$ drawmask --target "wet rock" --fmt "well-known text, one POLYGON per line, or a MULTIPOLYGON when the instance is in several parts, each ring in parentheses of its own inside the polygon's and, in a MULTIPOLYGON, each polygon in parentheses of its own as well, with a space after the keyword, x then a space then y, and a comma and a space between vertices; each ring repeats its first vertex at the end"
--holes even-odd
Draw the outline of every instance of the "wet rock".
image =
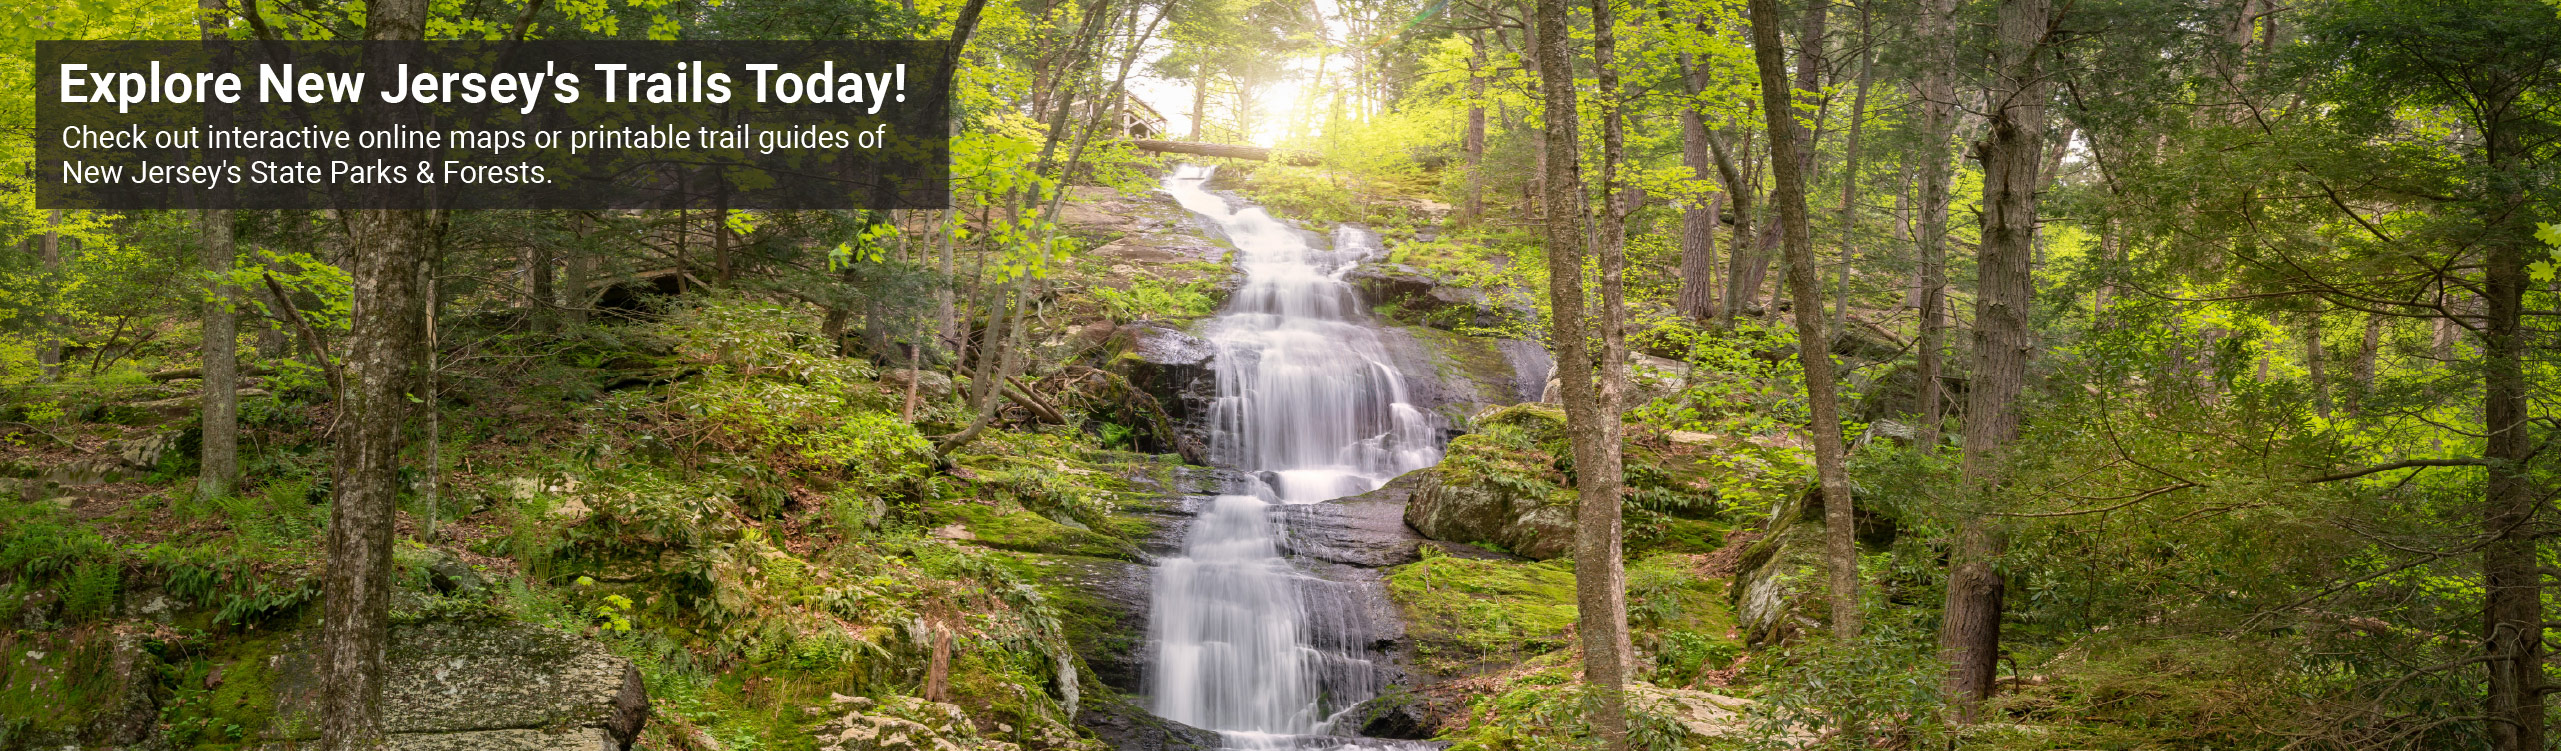
POLYGON ((1077 716, 1077 722, 1109 746, 1120 751, 1212 751, 1223 747, 1223 738, 1217 733, 1158 717, 1125 697, 1098 691, 1096 696, 1090 697, 1077 716))
MULTIPOLYGON (((590 751, 630 748, 646 720, 650 704, 637 669, 629 660, 611 655, 600 645, 571 634, 513 622, 434 622, 395 626, 390 635, 382 721, 396 748, 511 748, 590 751)), ((270 667, 277 692, 278 720, 268 731, 270 741, 300 741, 315 738, 320 677, 317 667, 317 633, 307 632, 298 638, 309 643, 282 651, 270 667)))
POLYGON ((1073 651, 1081 657, 1094 678, 1108 689, 1133 694, 1143 691, 1144 664, 1147 657, 1146 639, 1152 596, 1152 570, 1147 566, 1126 561, 1069 557, 1035 558, 1047 569, 1042 582, 1061 594, 1051 600, 1061 609, 1063 632, 1073 651))
MULTIPOLYGON (((837 709, 852 708, 812 732, 818 748, 824 751, 1015 751, 1022 746, 1012 742, 984 737, 979 729, 958 706, 903 696, 891 696, 876 705, 858 697, 845 697, 849 701, 831 702, 837 709)), ((1062 744, 1054 742, 1033 744, 1040 748, 1059 748, 1062 744)), ((1078 745, 1071 739, 1064 739, 1066 748, 1078 745)))
POLYGON ((1216 380, 1211 365, 1219 352, 1211 343, 1170 326, 1152 322, 1141 322, 1119 327, 1113 337, 1113 348, 1121 353, 1113 362, 1132 385, 1154 397, 1169 419, 1200 445, 1208 446, 1205 423, 1216 395, 1216 380))
POLYGON ((1418 546, 1432 543, 1405 523, 1405 513, 1411 496, 1421 488, 1423 471, 1405 474, 1375 491, 1319 503, 1281 506, 1289 532, 1285 542, 1287 555, 1359 567, 1380 568, 1419 561, 1418 546))
POLYGON ((1538 400, 1537 385, 1543 383, 1551 364, 1545 350, 1534 342, 1460 335, 1425 326, 1382 329, 1380 341, 1390 360, 1404 376, 1408 402, 1419 409, 1438 414, 1451 426, 1463 426, 1468 418, 1486 408, 1538 400))
POLYGON ((954 384, 946 374, 930 370, 897 369, 880 372, 879 382, 899 393, 904 393, 913 381, 921 399, 937 400, 949 397, 953 392, 954 384))

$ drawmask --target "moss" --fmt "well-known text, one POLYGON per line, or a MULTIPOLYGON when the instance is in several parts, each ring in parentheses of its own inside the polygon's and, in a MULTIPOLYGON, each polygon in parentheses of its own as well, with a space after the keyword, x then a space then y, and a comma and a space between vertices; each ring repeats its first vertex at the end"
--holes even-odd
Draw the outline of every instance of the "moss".
POLYGON ((1141 557, 1135 546, 1127 541, 1086 529, 1071 527, 1027 510, 1017 508, 1006 511, 974 502, 944 505, 940 511, 944 521, 961 524, 979 544, 999 549, 1023 552, 1073 555, 1136 561, 1141 557))
POLYGON ((1574 578, 1570 561, 1562 560, 1536 563, 1470 559, 1428 554, 1424 560, 1391 569, 1388 579, 1390 595, 1404 613, 1425 669, 1440 675, 1456 674, 1475 664, 1513 661, 1565 647, 1576 616, 1574 578))
POLYGON ((1073 651, 1081 657, 1120 659, 1137 654, 1145 645, 1144 625, 1129 622, 1130 609, 1118 607, 1096 594, 1103 582, 1123 575, 1130 563, 1115 559, 1058 555, 1018 554, 998 557, 1001 565, 1032 584, 1056 611, 1061 632, 1073 651))

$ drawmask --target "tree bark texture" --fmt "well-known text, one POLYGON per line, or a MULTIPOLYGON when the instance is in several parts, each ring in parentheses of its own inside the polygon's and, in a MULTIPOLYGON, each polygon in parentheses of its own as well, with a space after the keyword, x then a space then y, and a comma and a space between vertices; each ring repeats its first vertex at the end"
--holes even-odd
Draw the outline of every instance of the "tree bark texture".
MULTIPOLYGON (((238 311, 235 306, 243 295, 229 280, 235 254, 233 213, 226 209, 207 209, 197 212, 201 256, 210 284, 203 307, 202 397, 197 498, 207 500, 230 495, 239 477, 238 438, 238 311)), ((200 0, 202 36, 209 42, 222 37, 223 0, 200 0)), ((209 108, 212 126, 228 125, 230 119, 226 108, 209 108)))
MULTIPOLYGON (((428 255, 429 211, 360 209, 345 212, 354 306, 345 370, 348 381, 340 406, 333 502, 326 544, 326 617, 319 646, 322 686, 320 730, 322 751, 377 749, 385 745, 381 714, 399 458, 410 410, 408 401, 419 382, 425 321, 421 282, 428 255)), ((427 0, 377 0, 368 6, 366 39, 398 41, 422 39, 427 0)), ((392 60, 368 59, 368 68, 390 68, 392 60)))
MULTIPOLYGON (((1701 205, 1687 205, 1684 209, 1679 273, 1680 289, 1675 308, 1679 313, 1695 321, 1708 321, 1715 315, 1715 235, 1720 225, 1719 215, 1725 195, 1721 192, 1701 205)), ((1684 108, 1680 114, 1684 165, 1690 168, 1693 179, 1704 182, 1715 179, 1715 165, 1704 120, 1695 108, 1684 108)), ((1694 97, 1702 93, 1706 71, 1685 52, 1681 59, 1687 91, 1694 97)))
POLYGON ((1576 541, 1578 623, 1586 685, 1592 691, 1591 720, 1595 732, 1615 751, 1627 748, 1623 692, 1627 649, 1623 572, 1620 553, 1618 451, 1614 415, 1604 414, 1603 394, 1596 388, 1581 278, 1586 241, 1577 139, 1578 118, 1567 5, 1563 0, 1536 0, 1534 37, 1544 110, 1542 184, 1553 343, 1577 471, 1578 503, 1576 541))
MULTIPOLYGON (((1834 634, 1843 638, 1855 637, 1860 629, 1857 562, 1851 501, 1844 464, 1845 452, 1830 348, 1815 343, 1827 342, 1820 296, 1820 277, 1813 253, 1798 129, 1792 127, 1793 108, 1772 106, 1764 108, 1770 127, 1774 184, 1772 197, 1783 237, 1787 280, 1794 303, 1792 307, 1811 416, 1819 487, 1824 505, 1829 596, 1834 634)), ((1816 96, 1820 92, 1792 92, 1786 83, 1776 0, 1750 0, 1751 32, 1764 102, 1789 102, 1794 95, 1816 96)))
MULTIPOLYGON (((2038 62, 2048 28, 2052 0, 2002 0, 1997 15, 1990 136, 1982 148, 1984 213, 1977 265, 1978 280, 1961 473, 1967 504, 1981 507, 1991 500, 2004 449, 2018 431, 2017 403, 2033 343, 2029 308, 2033 296, 2032 271, 2041 169, 2045 151, 2045 101, 2047 90, 2038 62)), ((1972 514, 1959 520, 1940 645, 1950 664, 1945 689, 1961 720, 1972 722, 1980 705, 1993 691, 2005 584, 1993 561, 2003 549, 2000 537, 1983 516, 1972 514)))
POLYGON ((1945 250, 1953 168, 1950 147, 1956 120, 1953 48, 1954 0, 1924 0, 1920 25, 1921 48, 1928 52, 1919 84, 1921 144, 1918 205, 1919 214, 1915 227, 1919 271, 1916 343, 1916 367, 1918 379, 1918 443, 1924 452, 1936 449, 1944 420, 1942 378, 1946 312, 1945 250))

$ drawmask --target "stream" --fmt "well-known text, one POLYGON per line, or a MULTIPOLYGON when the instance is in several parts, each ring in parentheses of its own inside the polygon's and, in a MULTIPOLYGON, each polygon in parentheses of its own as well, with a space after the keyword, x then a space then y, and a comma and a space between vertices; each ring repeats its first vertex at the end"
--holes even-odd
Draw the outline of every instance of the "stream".
POLYGON ((1413 744, 1351 737, 1359 727, 1346 713, 1381 690, 1358 588, 1301 571, 1284 556, 1288 531, 1279 510, 1285 505, 1316 503, 1373 490, 1401 473, 1433 465, 1441 459, 1440 420, 1410 403, 1405 376, 1395 366, 1343 274, 1381 247, 1373 234, 1348 226, 1337 230, 1329 245, 1251 205, 1239 205, 1206 190, 1211 169, 1185 165, 1163 180, 1162 189, 1230 239, 1243 280, 1223 311, 1199 332, 1215 347, 1216 399, 1208 417, 1211 462, 1258 479, 1212 498, 1190 525, 1180 555, 1161 559, 1152 574, 1147 687, 1153 712, 1166 718, 1219 733, 1235 749, 1380 748, 1413 744))

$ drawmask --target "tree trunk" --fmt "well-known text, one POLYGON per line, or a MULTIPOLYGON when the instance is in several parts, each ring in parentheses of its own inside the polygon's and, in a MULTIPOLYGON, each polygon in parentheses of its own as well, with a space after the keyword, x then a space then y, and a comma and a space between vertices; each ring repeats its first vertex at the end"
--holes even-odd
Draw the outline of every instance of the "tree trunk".
POLYGON ((586 324, 586 315, 589 304, 588 293, 591 260, 585 248, 585 222, 583 214, 572 214, 575 242, 567 248, 560 298, 564 301, 560 319, 572 328, 586 324))
POLYGON ((528 312, 532 330, 547 334, 556 330, 558 304, 555 299, 553 248, 546 242, 529 242, 525 248, 525 260, 527 276, 526 294, 529 304, 528 312))
MULTIPOLYGON (((336 440, 336 475, 326 547, 326 618, 322 630, 319 660, 322 674, 320 734, 322 751, 374 750, 385 744, 381 716, 399 458, 411 395, 417 382, 425 333, 420 283, 431 219, 425 211, 364 209, 347 212, 346 225, 354 303, 346 364, 347 381, 338 419, 344 431, 336 440)), ((368 6, 367 40, 421 40, 427 0, 377 0, 368 6)), ((367 59, 369 69, 389 69, 392 60, 367 59)), ((397 122, 398 113, 383 112, 384 121, 397 122)))
POLYGON ((69 301, 60 298, 59 291, 64 283, 60 277, 62 266, 59 229, 61 222, 62 209, 48 211, 47 228, 38 241, 38 261, 47 287, 56 291, 54 297, 41 319, 43 328, 37 353, 41 380, 48 382, 59 381, 64 349, 63 338, 66 321, 59 309, 69 301))
POLYGON ((2351 413, 2361 415, 2364 409, 2364 404, 2374 385, 2377 361, 2385 329, 2385 318, 2378 314, 2367 314, 2358 356, 2353 366, 2357 386, 2350 408, 2351 413))
MULTIPOLYGON (((1120 61, 1115 78, 1108 90, 1112 109, 1117 111, 1123 96, 1128 74, 1146 42, 1174 7, 1176 0, 1167 0, 1158 14, 1149 22, 1144 33, 1135 35, 1120 61)), ((1079 162, 1096 129, 1104 122, 1089 122, 1079 133, 1070 150, 1065 165, 1059 170, 1062 188, 1079 162)), ((1054 220, 1057 211, 1068 191, 1061 189, 1054 193, 1042 216, 1044 221, 1054 220)), ((1131 24, 1135 25, 1137 6, 1131 7, 1131 24)), ((1109 122, 1117 131, 1117 115, 1109 122)))
MULTIPOLYGON (((1705 322, 1714 315, 1715 234, 1720 224, 1718 216, 1723 204, 1723 192, 1701 205, 1691 198, 1684 210, 1679 275, 1681 285, 1675 308, 1679 313, 1695 321, 1705 322)), ((1694 179, 1703 182, 1713 180, 1714 162, 1704 121, 1695 108, 1683 107, 1679 115, 1682 129, 1683 161, 1694 179)), ((1702 93, 1706 71, 1684 52, 1680 60, 1687 90, 1693 97, 1702 93)))
POLYGON ((239 477, 238 438, 238 315, 233 305, 242 297, 229 281, 234 253, 232 211, 225 209, 200 210, 198 218, 204 264, 213 281, 204 305, 203 330, 200 468, 196 497, 207 500, 229 495, 239 477))
POLYGON ((1865 2, 1858 3, 1861 31, 1858 74, 1845 147, 1841 197, 1838 218, 1840 237, 1840 264, 1838 270, 1838 297, 1832 322, 1832 331, 1845 330, 1851 294, 1851 269, 1856 260, 1856 205, 1864 114, 1873 77, 1869 12, 1865 2))
POLYGON ((1190 127, 1186 140, 1193 141, 1203 140, 1203 130, 1207 115, 1208 97, 1212 76, 1210 66, 1205 62, 1195 62, 1194 94, 1190 127))
POLYGON ((2322 320, 2316 313, 2303 327, 2302 336, 2305 358, 2317 413, 2326 420, 2333 417, 2333 405, 2327 374, 2327 356, 2321 330, 2322 320))
POLYGON ((1471 224, 1481 219, 1483 214, 1483 180, 1481 172, 1482 160, 1486 146, 1486 114, 1483 102, 1485 91, 1485 79, 1482 73, 1487 66, 1485 44, 1480 32, 1471 32, 1469 37, 1471 53, 1467 93, 1469 106, 1463 144, 1467 168, 1467 188, 1461 209, 1463 219, 1471 224))
MULTIPOLYGON (((1961 472, 1966 503, 1978 507, 1991 503, 2005 447, 2019 429, 2015 402, 2022 389, 2031 348, 2032 261, 2044 144, 2046 91, 2038 60, 2048 28, 2051 0, 2001 0, 1997 18, 1990 136, 1982 151, 1984 167, 1982 237, 1978 252, 1973 347, 1961 472)), ((1961 722, 1975 721, 1980 702, 1994 691, 2004 582, 1994 562, 2003 547, 1999 536, 1983 516, 1968 514, 1959 521, 1940 644, 1950 664, 1945 689, 1961 722)))
MULTIPOLYGON (((2537 543, 2544 533, 2535 523, 2538 501, 2528 463, 2536 455, 2531 433, 2532 405, 2524 358, 2531 346, 2523 320, 2529 252, 2540 249, 2528 216, 2529 197, 2519 189, 2529 181, 2512 173, 2492 182, 2499 200, 2483 217, 2490 239, 2484 273, 2484 314, 2481 338, 2486 439, 2483 457, 2489 461, 2482 526, 2489 541, 2483 550, 2485 654, 2488 658, 2487 725, 2495 751, 2537 751, 2545 747, 2543 570, 2537 543)), ((2487 140, 2485 161, 2502 172, 2522 172, 2506 163, 2509 156, 2524 153, 2516 127, 2495 128, 2487 140)))
POLYGON ((1749 0, 1750 25, 1763 100, 1770 130, 1774 184, 1772 197, 1781 230, 1794 317, 1811 416, 1819 486, 1824 504, 1829 595, 1834 634, 1842 639, 1853 638, 1860 632, 1857 560, 1851 502, 1844 464, 1845 452, 1833 369, 1824 328, 1819 271, 1813 257, 1799 131, 1793 124, 1793 107, 1775 106, 1797 95, 1820 96, 1814 91, 1791 92, 1787 87, 1776 0, 1749 0))
POLYGON ((1754 205, 1752 200, 1755 187, 1740 169, 1719 133, 1707 130, 1705 136, 1710 155, 1725 186, 1725 195, 1729 196, 1734 223, 1729 236, 1725 295, 1722 301, 1710 300, 1711 313, 1730 329, 1738 313, 1741 299, 1739 281, 1747 250, 1747 238, 1752 236, 1754 205))
MULTIPOLYGON (((198 213, 202 261, 212 281, 203 309, 202 398, 200 422, 200 469, 196 497, 206 501, 230 495, 239 476, 238 437, 238 312, 235 306, 242 297, 229 279, 235 254, 233 212, 222 208, 208 208, 198 213)), ((221 38, 224 0, 200 0, 202 36, 209 42, 221 38)), ((212 125, 227 126, 230 120, 228 108, 209 108, 212 125)))
POLYGON ((1923 0, 1919 47, 1927 51, 1919 88, 1921 122, 1919 216, 1915 226, 1920 280, 1915 348, 1918 382, 1918 444, 1924 452, 1935 451, 1944 419, 1942 377, 1946 313, 1945 250, 1953 168, 1950 149, 1957 113, 1955 106, 1953 44, 1954 0, 1923 0))
POLYGON ((1536 0, 1534 38, 1544 108, 1542 184, 1554 348, 1577 473, 1576 573, 1579 635, 1582 643, 1584 676, 1592 697, 1591 724, 1612 751, 1624 751, 1627 745, 1623 690, 1628 650, 1619 528, 1620 510, 1616 416, 1606 413, 1606 390, 1596 390, 1581 278, 1586 242, 1576 129, 1579 122, 1571 57, 1569 13, 1563 0, 1536 0))
MULTIPOLYGON (((1782 241, 1782 228, 1774 221, 1763 227, 1748 257, 1737 256, 1737 289, 1729 291, 1729 317, 1735 313, 1734 308, 1750 308, 1760 301, 1771 263, 1777 260, 1782 241)), ((1803 18, 1797 41, 1798 51, 1794 88, 1803 91, 1821 92, 1828 2, 1810 3, 1803 18)), ((1784 124, 1803 139, 1797 167, 1801 174, 1811 174, 1821 135, 1819 123, 1822 118, 1820 99, 1818 94, 1817 128, 1809 132, 1790 110, 1784 120, 1764 117, 1767 122, 1784 124)), ((1774 314, 1778 295, 1773 291, 1767 311, 1774 314)))

